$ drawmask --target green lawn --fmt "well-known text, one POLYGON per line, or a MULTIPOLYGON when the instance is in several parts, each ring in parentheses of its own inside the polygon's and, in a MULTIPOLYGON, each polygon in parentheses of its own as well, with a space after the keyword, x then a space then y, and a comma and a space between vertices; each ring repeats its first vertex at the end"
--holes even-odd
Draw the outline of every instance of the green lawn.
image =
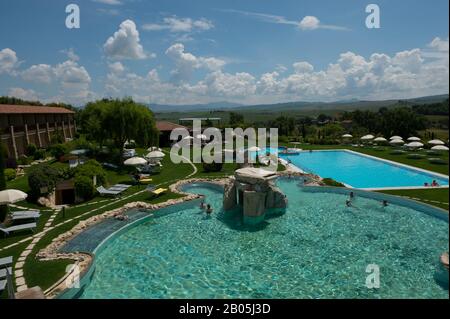
POLYGON ((448 211, 449 209, 449 188, 441 189, 435 189, 413 190, 391 190, 381 191, 384 193, 395 195, 413 199, 423 202, 427 204, 439 207, 444 209, 448 211))

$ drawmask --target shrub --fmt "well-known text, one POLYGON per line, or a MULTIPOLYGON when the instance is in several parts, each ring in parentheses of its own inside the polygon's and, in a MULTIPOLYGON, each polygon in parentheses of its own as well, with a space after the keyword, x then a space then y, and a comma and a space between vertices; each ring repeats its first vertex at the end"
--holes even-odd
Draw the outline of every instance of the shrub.
POLYGON ((42 195, 46 195, 53 192, 55 188, 57 182, 60 178, 60 171, 59 171, 47 164, 41 164, 43 165, 38 165, 31 169, 28 175, 28 184, 30 188, 29 194, 32 199, 36 199, 42 195))
POLYGON ((322 181, 325 185, 329 186, 338 187, 345 187, 345 185, 332 179, 333 178, 324 178, 322 181))
POLYGON ((28 144, 26 148, 26 155, 30 156, 34 156, 34 154, 37 150, 37 148, 35 144, 28 144))
POLYGON ((392 151, 388 154, 395 155, 401 155, 406 153, 405 151, 401 150, 396 150, 392 151))
POLYGON ((50 144, 54 145, 57 144, 61 144, 65 142, 64 139, 63 135, 62 134, 58 132, 58 133, 53 135, 51 138, 50 144))
POLYGON ((21 155, 20 157, 19 155, 18 164, 21 165, 29 165, 32 161, 33 160, 29 157, 25 155, 21 155))
POLYGON ((406 157, 409 159, 422 159, 426 157, 422 154, 408 154, 406 157))
POLYGON ((68 151, 68 147, 64 144, 56 144, 50 147, 50 154, 58 160, 60 160, 62 156, 64 156, 68 151))
POLYGON ((8 168, 4 170, 4 175, 6 180, 9 181, 13 180, 16 176, 16 172, 15 170, 11 168, 8 168))
POLYGON ((77 166, 74 170, 74 174, 75 178, 79 177, 80 176, 84 176, 89 178, 92 180, 93 177, 96 176, 97 182, 97 184, 103 185, 106 181, 106 174, 103 168, 100 163, 99 163, 95 160, 90 160, 85 163, 85 164, 77 166))
POLYGON ((35 160, 37 160, 44 159, 46 155, 46 153, 44 149, 39 149, 34 153, 33 158, 35 160))
POLYGON ((202 167, 203 165, 203 171, 206 172, 218 172, 222 170, 223 164, 224 163, 214 163, 216 162, 211 163, 207 163, 203 162, 202 167))
POLYGON ((94 195, 95 191, 92 179, 87 176, 79 175, 80 176, 76 176, 74 182, 75 192, 77 196, 85 200, 91 199, 94 195))

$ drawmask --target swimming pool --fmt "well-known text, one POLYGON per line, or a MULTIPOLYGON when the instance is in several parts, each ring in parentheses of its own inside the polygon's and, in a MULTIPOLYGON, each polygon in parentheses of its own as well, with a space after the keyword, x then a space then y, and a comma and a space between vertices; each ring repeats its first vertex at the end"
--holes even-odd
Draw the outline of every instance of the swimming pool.
POLYGON ((315 151, 311 152, 305 151, 297 155, 281 155, 283 158, 288 159, 296 166, 306 172, 315 174, 325 178, 330 178, 356 188, 373 188, 420 187, 435 180, 442 186, 449 185, 449 180, 441 175, 423 171, 410 167, 395 164, 385 161, 353 152, 344 150, 334 150, 332 151, 315 151))
POLYGON ((185 190, 194 193, 203 194, 214 209, 213 217, 208 218, 200 210, 197 203, 185 205, 180 209, 176 206, 171 207, 172 212, 160 215, 156 212, 144 222, 111 239, 96 256, 94 277, 82 294, 81 298, 448 298, 448 292, 435 282, 434 275, 440 254, 448 249, 448 222, 406 207, 393 205, 383 209, 378 201, 357 196, 354 208, 345 208, 346 195, 331 193, 311 193, 298 186, 298 179, 279 179, 277 184, 289 198, 289 205, 285 214, 267 220, 263 227, 257 229, 244 227, 238 212, 222 212, 222 191, 202 184, 190 186, 185 190), (365 286, 367 264, 377 264, 380 268, 381 283, 379 289, 369 289, 365 286))

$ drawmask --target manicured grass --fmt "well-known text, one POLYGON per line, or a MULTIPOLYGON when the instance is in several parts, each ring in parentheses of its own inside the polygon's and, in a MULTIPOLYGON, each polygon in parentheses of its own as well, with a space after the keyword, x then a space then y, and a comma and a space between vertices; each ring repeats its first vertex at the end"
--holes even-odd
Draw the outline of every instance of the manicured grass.
POLYGON ((449 209, 449 188, 437 188, 438 189, 402 190, 392 190, 380 191, 383 193, 389 194, 415 199, 430 205, 439 207, 444 209, 448 211, 449 209))

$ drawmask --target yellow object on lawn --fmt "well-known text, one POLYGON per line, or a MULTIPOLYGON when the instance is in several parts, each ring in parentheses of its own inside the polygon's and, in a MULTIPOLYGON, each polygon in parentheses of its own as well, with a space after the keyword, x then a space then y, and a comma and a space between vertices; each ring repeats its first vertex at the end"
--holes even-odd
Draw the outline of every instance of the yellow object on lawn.
POLYGON ((150 178, 142 178, 144 179, 140 179, 139 182, 143 184, 146 184, 152 182, 152 179, 150 178))
POLYGON ((168 190, 165 188, 159 188, 157 189, 152 191, 152 194, 157 195, 161 195, 161 194, 166 192, 168 190))

